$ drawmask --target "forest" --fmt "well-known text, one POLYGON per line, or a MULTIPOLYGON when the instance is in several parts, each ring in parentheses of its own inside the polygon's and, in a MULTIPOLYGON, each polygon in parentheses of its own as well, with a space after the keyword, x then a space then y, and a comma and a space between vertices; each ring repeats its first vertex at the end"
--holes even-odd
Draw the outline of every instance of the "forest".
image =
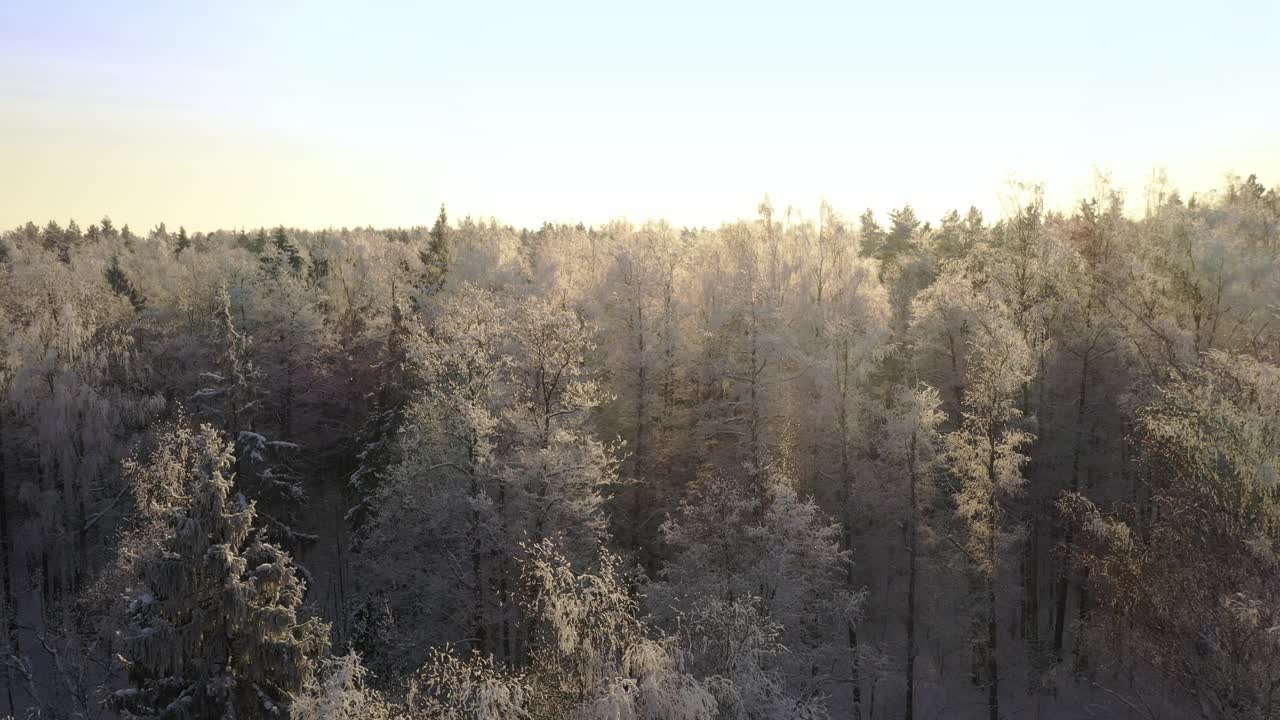
POLYGON ((478 720, 868 720, 1133 718, 1280 719, 1280 188, 1228 174, 1219 189, 1185 195, 1156 173, 1142 198, 1126 197, 1103 176, 1072 207, 1049 208, 1041 184, 1009 183, 997 217, 971 209, 923 219, 910 206, 858 215, 760 206, 718 227, 679 227, 660 221, 521 227, 424 208, 424 226, 405 228, 132 229, 115 221, 27 223, 0 236, 0 716, 47 718, 478 720))

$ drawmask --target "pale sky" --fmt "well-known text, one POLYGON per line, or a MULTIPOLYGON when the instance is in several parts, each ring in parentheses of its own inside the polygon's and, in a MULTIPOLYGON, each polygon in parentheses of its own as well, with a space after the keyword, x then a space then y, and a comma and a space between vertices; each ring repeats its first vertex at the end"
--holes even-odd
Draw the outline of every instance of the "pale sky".
POLYGON ((106 214, 140 232, 161 221, 195 230, 261 225, 330 226, 429 224, 442 202, 454 217, 470 214, 533 227, 545 220, 600 222, 617 217, 701 225, 752 214, 763 195, 812 215, 822 197, 847 214, 912 204, 928 219, 972 203, 994 214, 1002 186, 1012 176, 1046 183, 1051 203, 1063 205, 1089 188, 1096 167, 1109 172, 1140 209, 1142 183, 1159 165, 1185 193, 1221 186, 1225 172, 1257 173, 1266 185, 1280 184, 1280 3, 1274 0, 1002 2, 466 2, 74 2, 7 0, 0 3, 0 227, 73 218, 85 226, 106 214))

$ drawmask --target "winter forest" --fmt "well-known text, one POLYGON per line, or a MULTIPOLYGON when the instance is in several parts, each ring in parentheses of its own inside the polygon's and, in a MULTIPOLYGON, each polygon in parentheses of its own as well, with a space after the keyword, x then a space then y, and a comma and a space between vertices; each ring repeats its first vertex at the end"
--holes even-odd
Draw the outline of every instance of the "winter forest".
POLYGON ((921 218, 911 207, 857 214, 773 207, 767 198, 747 218, 699 229, 660 222, 519 227, 439 212, 433 224, 407 228, 190 230, 172 225, 136 230, 115 221, 30 223, 0 235, 0 709, 16 718, 295 718, 299 720, 751 720, 1011 718, 1280 719, 1280 189, 1231 175, 1214 191, 1183 195, 1157 174, 1142 198, 1126 197, 1101 175, 1089 195, 1068 209, 1048 208, 1042 185, 1010 183, 998 217, 974 209, 921 218))

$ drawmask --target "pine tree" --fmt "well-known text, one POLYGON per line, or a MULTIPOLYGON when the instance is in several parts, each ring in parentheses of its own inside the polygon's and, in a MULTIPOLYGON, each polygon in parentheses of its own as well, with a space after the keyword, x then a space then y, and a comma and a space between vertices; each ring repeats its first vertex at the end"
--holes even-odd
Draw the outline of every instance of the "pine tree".
POLYGON ((859 219, 860 226, 859 233, 859 250, 861 255, 865 257, 880 257, 886 239, 886 235, 883 229, 876 220, 872 210, 866 209, 859 219))
POLYGON ((908 204, 899 209, 890 212, 891 227, 885 236, 879 252, 876 257, 887 264, 893 264, 900 257, 911 251, 915 246, 921 223, 917 217, 913 208, 908 204))

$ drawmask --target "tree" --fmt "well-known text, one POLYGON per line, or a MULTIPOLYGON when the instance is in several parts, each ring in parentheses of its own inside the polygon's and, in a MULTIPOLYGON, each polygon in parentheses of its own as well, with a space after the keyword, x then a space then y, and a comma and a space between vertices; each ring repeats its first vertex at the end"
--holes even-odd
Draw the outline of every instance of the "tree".
POLYGON ((445 282, 452 258, 451 237, 452 231, 449 226, 445 206, 442 204, 434 224, 428 235, 427 247, 419 251, 419 256, 423 269, 418 284, 419 289, 429 294, 438 292, 445 282))
POLYGON ((998 620, 997 615, 996 579, 1004 547, 1009 542, 1004 525, 1007 500, 1021 492, 1025 481, 1021 470, 1028 458, 1019 451, 1033 437, 1014 423, 1022 416, 1016 402, 1022 387, 1031 378, 1032 360, 1030 350, 1015 326, 1002 315, 1002 308, 989 306, 976 316, 975 336, 968 342, 967 385, 963 399, 964 415, 960 428, 946 435, 944 441, 948 470, 957 479, 956 512, 967 528, 967 541, 962 548, 984 580, 987 629, 984 653, 990 720, 999 720, 998 620))
POLYGON ((423 389, 408 408, 394 463, 369 506, 371 517, 360 551, 369 561, 361 566, 372 600, 384 593, 404 635, 423 639, 401 649, 401 664, 420 665, 422 651, 431 644, 461 643, 509 663, 521 656, 525 618, 515 602, 515 572, 524 540, 552 539, 578 567, 590 567, 606 533, 605 498, 617 481, 617 448, 600 442, 589 429, 590 412, 604 400, 587 361, 594 332, 573 313, 537 299, 519 301, 465 285, 457 295, 445 298, 431 324, 416 329, 409 338, 408 361, 415 385, 423 389), (418 547, 440 547, 441 553, 421 554, 418 547))
MULTIPOLYGON (((854 488, 860 485, 855 469, 860 458, 856 456, 855 438, 859 433, 859 406, 866 377, 876 362, 884 357, 889 337, 889 304, 885 293, 870 262, 855 262, 839 268, 823 318, 823 361, 816 365, 830 367, 830 383, 818 378, 820 404, 832 404, 838 437, 838 467, 835 479, 836 495, 841 521, 841 549, 851 553, 857 524, 853 499, 854 488)), ((851 620, 847 625, 855 717, 861 713, 861 650, 858 643, 857 624, 851 620)), ((857 592, 854 568, 851 562, 846 567, 846 592, 857 592)), ((823 434, 830 420, 828 416, 817 418, 808 431, 814 435, 823 434)))
POLYGON ((901 256, 912 250, 916 243, 921 224, 910 204, 906 204, 900 209, 890 212, 890 229, 884 237, 876 257, 886 264, 893 264, 901 256))
POLYGON ((912 720, 915 706, 917 594, 920 533, 921 498, 929 493, 933 473, 938 463, 941 440, 937 430, 944 418, 940 410, 941 400, 937 391, 926 385, 916 387, 900 386, 896 388, 890 413, 891 421, 886 430, 888 445, 886 454, 891 462, 906 474, 908 500, 904 525, 908 557, 908 582, 906 616, 906 678, 905 720, 912 720))
POLYGON ((175 239, 174 253, 175 257, 180 257, 182 253, 193 244, 184 226, 180 226, 178 233, 175 239))
MULTIPOLYGON (((196 401, 204 414, 217 417, 224 432, 234 439, 233 446, 238 489, 260 503, 262 516, 272 533, 272 539, 292 547, 316 538, 295 531, 294 522, 306 495, 300 477, 288 461, 299 447, 292 441, 269 437, 259 421, 264 409, 265 377, 251 350, 255 341, 237 322, 230 294, 224 286, 219 293, 219 323, 215 339, 221 346, 216 371, 203 372, 200 377, 208 385, 197 390, 190 399, 196 401)), ((277 302, 272 309, 284 315, 277 341, 288 355, 281 360, 282 424, 285 431, 292 430, 292 403, 300 391, 293 384, 296 372, 308 360, 298 324, 319 323, 294 302, 277 302)), ((324 335, 314 331, 308 338, 324 342, 324 335)))
POLYGON ((368 673, 356 653, 350 652, 341 656, 323 658, 318 672, 312 674, 304 683, 301 689, 292 699, 290 705, 290 717, 296 720, 391 720, 400 716, 392 705, 376 691, 368 687, 368 673))
POLYGON ((260 252, 260 262, 265 273, 273 279, 278 279, 284 270, 294 276, 299 276, 304 268, 305 262, 296 245, 292 242, 283 226, 278 226, 271 234, 271 249, 268 251, 264 244, 260 252))
POLYGON ((148 239, 153 241, 162 246, 167 245, 171 238, 171 236, 166 227, 165 223, 162 222, 148 233, 148 239))
MULTIPOLYGON (((624 471, 635 481, 622 489, 618 515, 615 519, 618 540, 628 547, 643 551, 657 540, 657 523, 646 523, 644 519, 658 517, 654 509, 670 502, 670 459, 675 408, 678 313, 676 290, 677 274, 682 263, 682 249, 670 226, 649 224, 638 230, 617 224, 609 229, 616 245, 604 289, 608 293, 603 299, 602 334, 611 337, 625 338, 625 342, 611 343, 602 346, 615 397, 607 409, 619 416, 614 423, 629 445, 624 471)), ((646 553, 649 566, 654 567, 653 555, 646 553)))
POLYGON ((521 594, 537 641, 527 662, 518 666, 500 665, 489 655, 435 651, 417 675, 406 704, 409 717, 481 720, 516 718, 624 718, 628 720, 712 720, 719 717, 716 699, 707 684, 689 674, 675 638, 656 633, 638 614, 638 603, 616 557, 601 548, 598 569, 579 572, 552 541, 546 540, 527 546, 522 557, 521 594))
POLYGON ((929 246, 941 265, 964 260, 985 240, 986 230, 984 226, 982 213, 975 207, 971 207, 963 219, 957 210, 953 210, 944 215, 938 228, 929 235, 929 246))
POLYGON ((719 676, 733 680, 733 699, 721 693, 718 697, 742 708, 739 717, 772 717, 784 706, 814 713, 814 701, 803 688, 842 654, 840 644, 832 642, 828 630, 832 622, 857 624, 861 611, 861 594, 846 589, 843 566, 851 560, 841 547, 839 526, 831 523, 812 502, 797 496, 794 479, 781 465, 764 468, 763 494, 756 494, 735 478, 716 473, 701 477, 677 517, 667 523, 663 532, 674 554, 651 593, 653 610, 671 626, 687 619, 692 666, 700 676, 719 676), (734 638, 753 644, 754 652, 740 656, 734 638))
POLYGON ((766 453, 780 444, 777 436, 783 408, 778 399, 785 376, 780 371, 790 363, 790 345, 783 326, 782 302, 791 286, 792 268, 768 202, 761 204, 761 219, 756 223, 737 223, 723 228, 708 252, 701 279, 708 304, 701 309, 707 340, 704 357, 702 401, 708 406, 700 414, 706 417, 706 427, 697 430, 708 442, 703 451, 722 448, 728 464, 746 464, 755 469, 742 478, 748 482, 759 482, 766 453))
POLYGON ((860 253, 865 257, 879 258, 883 252, 883 246, 886 240, 885 232, 875 219, 874 213, 869 208, 860 216, 859 243, 860 253))
POLYGON ((948 414, 955 418, 961 414, 966 390, 971 339, 978 330, 983 301, 974 291, 972 280, 961 271, 954 269, 943 273, 933 284, 918 295, 912 303, 910 333, 913 348, 912 361, 916 373, 921 380, 945 393, 948 414))
POLYGON ((146 306, 146 298, 128 278, 120 266, 118 256, 113 256, 110 264, 105 272, 105 277, 111 288, 116 294, 127 299, 136 311, 142 311, 146 306))
MULTIPOLYGON (((1099 386, 1119 368, 1109 368, 1104 364, 1115 352, 1119 344, 1118 329, 1107 308, 1106 279, 1114 235, 1118 234, 1119 206, 1110 217, 1098 217, 1097 200, 1081 202, 1079 213, 1070 220, 1068 242, 1075 253, 1063 254, 1049 271, 1057 310, 1052 314, 1054 327, 1045 329, 1053 336, 1066 364, 1078 375, 1067 394, 1074 415, 1070 435, 1070 475, 1060 492, 1075 494, 1087 491, 1094 468, 1108 459, 1097 441, 1098 427, 1109 419, 1115 428, 1117 419, 1129 417, 1115 409, 1106 414, 1114 418, 1099 417, 1099 386)), ((1072 584, 1076 585, 1081 613, 1086 605, 1084 579, 1075 575, 1069 558, 1073 551, 1075 529, 1072 523, 1059 520, 1064 558, 1058 574, 1055 596, 1052 650, 1054 659, 1062 659, 1067 622, 1067 607, 1072 584)), ((1076 652, 1080 651, 1082 644, 1077 642, 1076 652)))
POLYGON ((1138 415, 1139 476, 1151 508, 1122 504, 1110 513, 1079 493, 1065 496, 1059 506, 1081 531, 1084 541, 1074 557, 1092 578, 1101 606, 1094 626, 1099 639, 1177 683, 1168 692, 1193 704, 1200 716, 1238 719, 1275 716, 1277 680, 1280 676, 1280 641, 1275 630, 1280 623, 1280 574, 1277 570, 1280 506, 1274 484, 1280 461, 1280 368, 1243 356, 1214 351, 1184 378, 1174 374, 1138 415))
POLYGON ((119 562, 125 588, 122 625, 117 634, 121 657, 133 688, 115 692, 114 698, 123 712, 130 717, 284 717, 289 699, 308 682, 327 643, 328 626, 300 616, 305 586, 289 556, 254 529, 255 505, 233 491, 232 446, 210 425, 194 430, 181 427, 165 434, 147 462, 130 461, 126 466, 138 508, 138 518, 125 540, 119 562))
POLYGON ((663 720, 670 718, 709 720, 715 716, 716 703, 710 692, 683 670, 680 656, 671 638, 653 637, 649 628, 639 619, 637 598, 627 590, 617 557, 601 549, 599 569, 593 572, 576 573, 572 564, 549 540, 528 547, 523 565, 523 586, 540 641, 535 644, 529 674, 533 681, 531 696, 535 717, 625 717, 637 720, 663 720))

